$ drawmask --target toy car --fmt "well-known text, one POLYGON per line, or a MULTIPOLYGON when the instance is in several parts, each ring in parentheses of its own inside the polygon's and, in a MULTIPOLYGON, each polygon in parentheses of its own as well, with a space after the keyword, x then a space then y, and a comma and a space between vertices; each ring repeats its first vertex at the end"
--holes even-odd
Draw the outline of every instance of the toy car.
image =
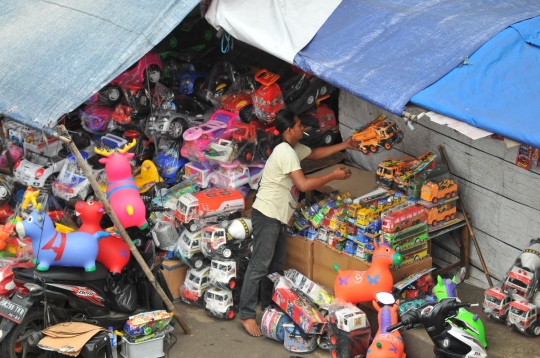
POLYGON ((299 141, 303 144, 314 147, 333 144, 339 133, 337 122, 334 112, 331 108, 325 105, 319 104, 319 101, 328 97, 330 95, 327 95, 317 100, 317 105, 312 108, 303 114, 299 116, 304 130, 304 137, 299 141))
POLYGON ((91 133, 101 134, 105 132, 110 121, 114 110, 110 107, 102 105, 97 105, 85 105, 83 109, 80 112, 80 116, 82 125, 84 129, 91 133))
POLYGON ((195 89, 201 88, 207 75, 207 73, 203 71, 187 71, 178 74, 174 80, 175 80, 179 83, 178 92, 182 94, 189 94, 194 93, 195 89))
MULTIPOLYGON (((69 154, 65 163, 59 174, 57 179, 52 183, 52 191, 55 196, 67 201, 73 201, 86 200, 93 192, 90 182, 76 161, 73 154, 69 154)), ((88 153, 82 151, 81 155, 87 162, 92 169, 97 181, 105 191, 107 182, 107 178, 104 169, 104 165, 95 159, 91 161, 88 160, 88 153)))
POLYGON ((47 157, 37 153, 31 152, 27 152, 24 159, 14 165, 14 176, 17 181, 24 185, 31 186, 38 188, 50 187, 56 178, 54 174, 59 172, 62 168, 67 159, 57 156, 51 157, 47 157))
POLYGON ((168 150, 160 152, 154 160, 154 162, 158 168, 160 176, 165 180, 165 183, 170 184, 177 182, 180 178, 182 174, 181 170, 188 161, 186 158, 182 158, 179 154, 178 148, 169 148, 168 150))
POLYGON ((230 164, 221 164, 221 168, 212 173, 210 181, 214 186, 225 189, 229 188, 241 191, 246 198, 250 188, 256 190, 258 189, 259 183, 262 178, 262 175, 264 164, 255 164, 248 166, 242 165, 237 161, 235 161, 230 164))
POLYGON ((108 84, 84 102, 87 104, 91 104, 95 103, 97 104, 101 104, 112 107, 116 106, 120 101, 122 97, 122 90, 119 85, 112 84, 108 84))
POLYGON ((216 62, 206 78, 201 88, 197 89, 196 93, 195 93, 198 98, 211 102, 217 109, 222 97, 227 89, 234 83, 240 74, 251 72, 252 68, 249 66, 234 64, 236 65, 226 62, 216 62))
POLYGON ((128 83, 133 83, 146 85, 148 84, 151 86, 159 82, 161 76, 161 72, 163 68, 162 63, 158 55, 153 52, 149 52, 140 59, 125 71, 110 82, 112 84, 116 84, 116 85, 128 83))
POLYGON ((299 70, 300 73, 292 77, 281 85, 281 89, 283 94, 283 99, 285 102, 288 109, 292 110, 296 115, 304 112, 313 106, 317 100, 326 95, 332 93, 334 87, 320 79, 306 72, 299 70))
POLYGON ((217 138, 227 127, 227 124, 223 122, 215 120, 216 121, 209 121, 198 126, 190 128, 183 133, 184 144, 181 149, 181 153, 182 157, 187 158, 193 161, 203 162, 206 161, 203 151, 213 139, 217 138))
POLYGON ((13 195, 15 187, 14 183, 12 178, 4 175, 0 174, 0 205, 2 205, 9 202, 11 199, 13 195))
POLYGON ((151 136, 158 133, 163 134, 166 138, 174 140, 181 139, 184 132, 187 128, 199 125, 207 121, 215 110, 194 98, 183 96, 176 96, 172 102, 167 102, 163 103, 160 110, 154 113, 148 119, 145 132, 151 136))
POLYGON ((127 125, 133 122, 138 122, 141 120, 146 118, 151 112, 151 103, 150 96, 145 86, 141 84, 135 84, 130 83, 122 85, 123 96, 120 104, 117 105, 114 110, 111 117, 114 121, 121 125, 127 125))
POLYGON ((14 163, 18 161, 22 158, 23 154, 23 149, 16 145, 9 145, 8 149, 7 149, 1 153, 0 158, 0 167, 5 168, 9 167, 8 166, 7 152, 9 152, 10 158, 11 156, 12 163, 14 163))

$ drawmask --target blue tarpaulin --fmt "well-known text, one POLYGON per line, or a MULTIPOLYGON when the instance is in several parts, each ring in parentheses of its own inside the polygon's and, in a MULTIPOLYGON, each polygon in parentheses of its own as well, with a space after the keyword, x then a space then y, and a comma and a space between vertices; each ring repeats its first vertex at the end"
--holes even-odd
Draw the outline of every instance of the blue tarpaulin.
POLYGON ((536 17, 516 24, 506 29, 485 44, 468 59, 467 64, 456 68, 441 79, 412 98, 410 102, 453 118, 457 118, 472 125, 536 147, 540 147, 540 92, 539 88, 540 74, 540 18, 536 17))
POLYGON ((110 0, 88 1, 58 0, 18 0, 0 2, 0 42, 2 46, 0 57, 0 109, 7 117, 35 128, 43 128, 49 133, 60 116, 74 109, 145 54, 174 29, 189 12, 198 4, 199 0, 110 0))
POLYGON ((514 23, 540 15, 540 2, 536 0, 468 0, 423 0, 343 0, 312 40, 294 59, 295 65, 395 114, 401 115, 405 105, 414 95, 438 80, 457 66, 495 35, 514 23))

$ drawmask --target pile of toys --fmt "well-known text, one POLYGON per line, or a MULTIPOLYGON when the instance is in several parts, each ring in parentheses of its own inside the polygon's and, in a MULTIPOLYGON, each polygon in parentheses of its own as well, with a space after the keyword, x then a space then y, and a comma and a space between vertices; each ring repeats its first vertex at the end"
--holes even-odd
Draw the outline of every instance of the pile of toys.
POLYGON ((485 299, 483 305, 483 310, 487 317, 504 322, 512 329, 520 332, 529 336, 540 336, 540 321, 539 317, 540 301, 540 239, 533 239, 530 243, 516 259, 514 263, 505 276, 501 284, 497 286, 489 288, 485 292, 485 299))
POLYGON ((253 248, 251 220, 247 218, 238 218, 229 223, 225 221, 215 225, 207 226, 196 232, 190 232, 186 229, 182 234, 175 250, 175 255, 189 266, 184 283, 180 289, 181 298, 186 303, 205 308, 207 314, 213 317, 232 320, 237 312, 243 279, 253 248))
POLYGON ((315 198, 310 203, 302 202, 300 207, 294 212, 294 221, 291 232, 311 240, 319 241, 334 250, 366 262, 370 263, 374 248, 374 240, 381 238, 404 256, 403 266, 421 259, 428 255, 428 242, 429 232, 451 225, 457 221, 456 214, 457 184, 449 177, 447 168, 441 165, 435 166, 435 154, 426 153, 420 157, 410 160, 399 160, 387 159, 380 164, 377 173, 377 180, 381 187, 359 198, 352 199, 349 193, 333 193, 315 198))

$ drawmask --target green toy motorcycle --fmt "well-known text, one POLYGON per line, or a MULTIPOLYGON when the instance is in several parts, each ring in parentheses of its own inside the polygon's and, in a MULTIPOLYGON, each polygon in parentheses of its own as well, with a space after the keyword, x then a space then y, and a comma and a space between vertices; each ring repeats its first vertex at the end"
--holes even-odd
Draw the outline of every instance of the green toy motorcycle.
MULTIPOLYGON (((446 319, 454 325, 462 329, 472 335, 480 341, 484 347, 487 347, 487 343, 485 337, 485 331, 483 323, 479 318, 478 315, 468 311, 464 308, 459 308, 457 316, 446 319)), ((457 297, 457 285, 464 280, 466 273, 466 268, 461 268, 455 276, 451 279, 444 279, 439 276, 437 278, 437 284, 433 287, 433 292, 437 299, 441 300, 445 298, 450 298, 457 297)))

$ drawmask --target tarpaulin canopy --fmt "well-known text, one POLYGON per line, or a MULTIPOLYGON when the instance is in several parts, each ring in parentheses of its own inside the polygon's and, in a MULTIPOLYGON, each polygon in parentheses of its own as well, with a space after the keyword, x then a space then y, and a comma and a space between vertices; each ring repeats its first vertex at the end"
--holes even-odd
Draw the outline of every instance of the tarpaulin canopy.
MULTIPOLYGON (((401 115, 405 106, 413 96, 432 84, 464 62, 485 43, 512 24, 540 15, 540 1, 534 0, 342 0, 306 47, 300 50, 292 62, 299 67, 329 82, 397 115, 401 115)), ((256 19, 265 19, 269 13, 275 14, 274 7, 264 6, 268 1, 252 0, 263 5, 252 7, 251 11, 235 11, 225 8, 213 25, 231 27, 243 36, 243 40, 276 56, 277 46, 285 41, 278 36, 272 41, 266 41, 260 33, 273 34, 273 23, 259 23, 256 19)), ((443 107, 430 107, 484 129, 489 129, 515 139, 531 142, 531 139, 517 135, 513 117, 494 125, 490 116, 501 109, 501 104, 506 102, 482 101, 482 106, 473 107, 482 114, 476 114, 468 104, 475 99, 472 95, 466 105, 457 104, 466 94, 460 98, 451 95, 443 107)), ((300 11, 286 13, 288 23, 303 23, 311 15, 300 11)), ((517 99, 508 110, 523 106, 525 102, 538 103, 524 94, 521 105, 517 99)), ((467 81, 467 76, 476 66, 465 66, 458 69, 463 73, 462 82, 467 81)), ((446 86, 430 98, 435 102, 435 97, 444 98, 450 90, 446 86)), ((287 43, 296 43, 294 31, 288 31, 285 37, 287 43)), ((318 9, 327 0, 310 0, 311 8, 318 9)), ((524 72, 528 68, 514 61, 516 72, 524 72)), ((499 71, 500 77, 497 81, 503 86, 508 76, 499 71)), ((535 86, 537 77, 531 76, 523 80, 535 86)), ((514 48, 517 52, 512 56, 518 58, 524 53, 518 48, 514 48)), ((490 60, 486 58, 486 62, 498 62, 496 55, 490 60)), ((523 118, 518 110, 513 116, 523 118)), ((220 0, 216 3, 226 2, 231 0, 220 0)), ((519 87, 511 86, 518 92, 519 87)))
POLYGON ((463 121, 475 126, 536 147, 540 147, 540 127, 539 123, 540 113, 540 92, 539 88, 540 72, 540 18, 536 17, 516 24, 506 29, 490 40, 468 58, 466 65, 459 66, 431 86, 412 97, 411 102, 420 106, 463 121))
POLYGON ((43 128, 49 135, 59 116, 74 109, 145 54, 174 29, 189 12, 198 4, 199 0, 139 0, 135 1, 121 0, 82 1, 64 0, 18 0, 0 2, 0 42, 2 46, 0 57, 0 111, 9 118, 36 128, 43 128))
POLYGON ((294 63, 301 68, 393 113, 400 115, 411 97, 436 81, 461 63, 484 43, 511 24, 540 14, 540 2, 536 0, 507 1, 497 0, 404 0, 400 1, 370 0, 343 0, 312 40, 294 59, 294 63))

